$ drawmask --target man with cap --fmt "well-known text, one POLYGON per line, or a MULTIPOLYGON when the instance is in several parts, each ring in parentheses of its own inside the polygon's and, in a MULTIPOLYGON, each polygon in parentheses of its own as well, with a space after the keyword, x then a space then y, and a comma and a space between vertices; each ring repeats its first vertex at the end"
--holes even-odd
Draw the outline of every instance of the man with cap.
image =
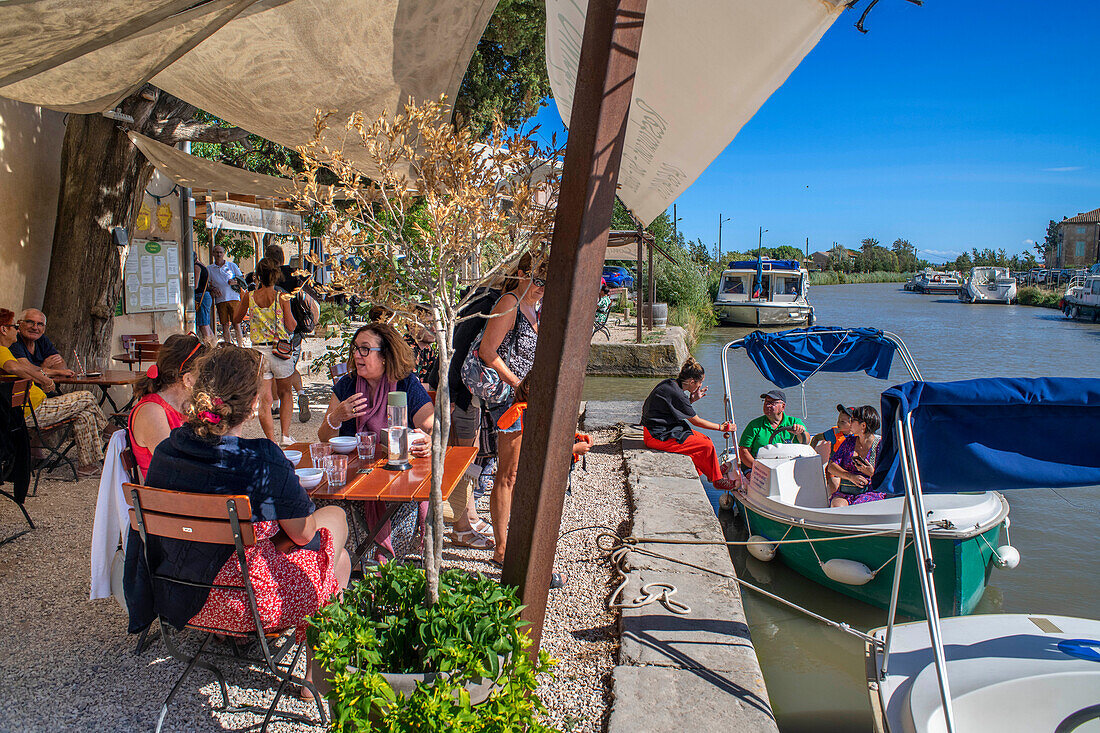
POLYGON ((763 402, 763 415, 752 420, 741 434, 738 451, 739 460, 744 471, 751 471, 756 455, 760 448, 766 445, 796 442, 807 444, 808 436, 805 425, 800 419, 784 414, 786 399, 783 390, 774 389, 761 395, 763 402))

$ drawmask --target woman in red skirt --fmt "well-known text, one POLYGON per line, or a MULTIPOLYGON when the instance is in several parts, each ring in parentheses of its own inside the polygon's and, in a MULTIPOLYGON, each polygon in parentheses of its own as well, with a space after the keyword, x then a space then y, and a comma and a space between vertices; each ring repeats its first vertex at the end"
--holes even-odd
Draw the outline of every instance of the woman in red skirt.
POLYGON ((737 428, 731 421, 717 424, 698 416, 691 404, 706 394, 706 388, 702 387, 705 376, 703 366, 690 356, 682 366, 678 377, 664 380, 655 387, 643 404, 642 419, 645 446, 655 449, 686 455, 691 458, 698 472, 720 490, 729 491, 737 487, 735 482, 724 477, 715 446, 709 437, 693 430, 692 426, 729 433, 737 428))

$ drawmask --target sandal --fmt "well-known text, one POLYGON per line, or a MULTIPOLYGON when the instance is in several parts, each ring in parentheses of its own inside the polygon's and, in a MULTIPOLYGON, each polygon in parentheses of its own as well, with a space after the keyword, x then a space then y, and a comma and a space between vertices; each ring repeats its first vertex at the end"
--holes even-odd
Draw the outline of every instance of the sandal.
POLYGON ((478 518, 471 526, 474 531, 486 537, 494 537, 494 532, 493 527, 490 523, 485 521, 484 519, 478 518))
POLYGON ((454 531, 445 534, 446 538, 456 547, 484 550, 489 550, 495 548, 495 543, 493 539, 485 536, 474 530, 460 532, 454 531))

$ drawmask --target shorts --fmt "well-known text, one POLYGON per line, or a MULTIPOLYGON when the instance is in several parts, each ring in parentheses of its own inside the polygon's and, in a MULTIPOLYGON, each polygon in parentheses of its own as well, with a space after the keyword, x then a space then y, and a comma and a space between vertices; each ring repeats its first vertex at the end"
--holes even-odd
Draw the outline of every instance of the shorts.
POLYGON ((290 340, 292 348, 292 356, 290 361, 296 371, 300 359, 302 350, 303 334, 295 332, 291 336, 290 340))
POLYGON ((480 428, 481 418, 481 409, 480 400, 475 396, 471 396, 471 402, 468 410, 463 410, 456 405, 452 411, 450 433, 453 439, 460 445, 474 445, 480 428))
POLYGON ((503 404, 489 407, 488 411, 491 421, 491 425, 495 427, 498 433, 509 433, 522 432, 523 426, 523 419, 516 420, 509 428, 501 428, 499 425, 499 420, 507 410, 511 407, 511 403, 505 403, 503 404))
POLYGON ((213 298, 209 292, 204 292, 201 297, 196 299, 196 327, 208 327, 212 325, 213 298))
POLYGON ((295 363, 293 359, 282 359, 272 355, 272 346, 268 345, 252 347, 263 355, 263 364, 261 368, 261 374, 263 379, 285 379, 291 377, 295 371, 295 363))
POLYGON ((240 301, 238 300, 231 300, 216 303, 216 311, 219 323, 228 322, 235 322, 234 317, 235 311, 240 301))

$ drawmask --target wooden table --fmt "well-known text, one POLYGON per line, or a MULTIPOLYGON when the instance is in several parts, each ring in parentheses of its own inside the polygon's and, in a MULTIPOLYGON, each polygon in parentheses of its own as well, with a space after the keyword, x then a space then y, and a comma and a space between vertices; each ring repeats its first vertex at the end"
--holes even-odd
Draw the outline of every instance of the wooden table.
POLYGON ((101 407, 105 402, 109 403, 113 411, 107 418, 113 421, 121 427, 125 427, 126 417, 134 402, 134 398, 132 393, 127 403, 120 408, 110 395, 109 390, 112 386, 134 385, 142 375, 138 372, 117 370, 108 370, 96 376, 81 375, 77 374, 71 377, 53 377, 54 384, 67 384, 87 386, 96 386, 100 388, 102 395, 99 401, 101 407))
MULTIPOLYGON (((377 458, 372 461, 360 461, 355 450, 348 454, 347 482, 341 487, 330 487, 325 479, 308 493, 314 500, 381 501, 389 504, 383 517, 369 532, 365 540, 360 543, 352 560, 355 566, 375 541, 383 528, 396 512, 401 503, 426 501, 430 498, 431 476, 431 457, 410 457, 411 468, 403 471, 392 471, 384 468, 385 458, 377 458)), ((445 502, 458 485, 462 477, 477 456, 477 447, 449 446, 445 455, 443 465, 442 497, 445 502)), ((308 443, 298 442, 288 448, 302 452, 302 458, 295 468, 313 468, 308 443)))
POLYGON ((139 360, 136 356, 131 356, 129 353, 125 352, 124 353, 112 355, 112 360, 127 364, 132 372, 134 364, 141 364, 143 360, 139 360))

